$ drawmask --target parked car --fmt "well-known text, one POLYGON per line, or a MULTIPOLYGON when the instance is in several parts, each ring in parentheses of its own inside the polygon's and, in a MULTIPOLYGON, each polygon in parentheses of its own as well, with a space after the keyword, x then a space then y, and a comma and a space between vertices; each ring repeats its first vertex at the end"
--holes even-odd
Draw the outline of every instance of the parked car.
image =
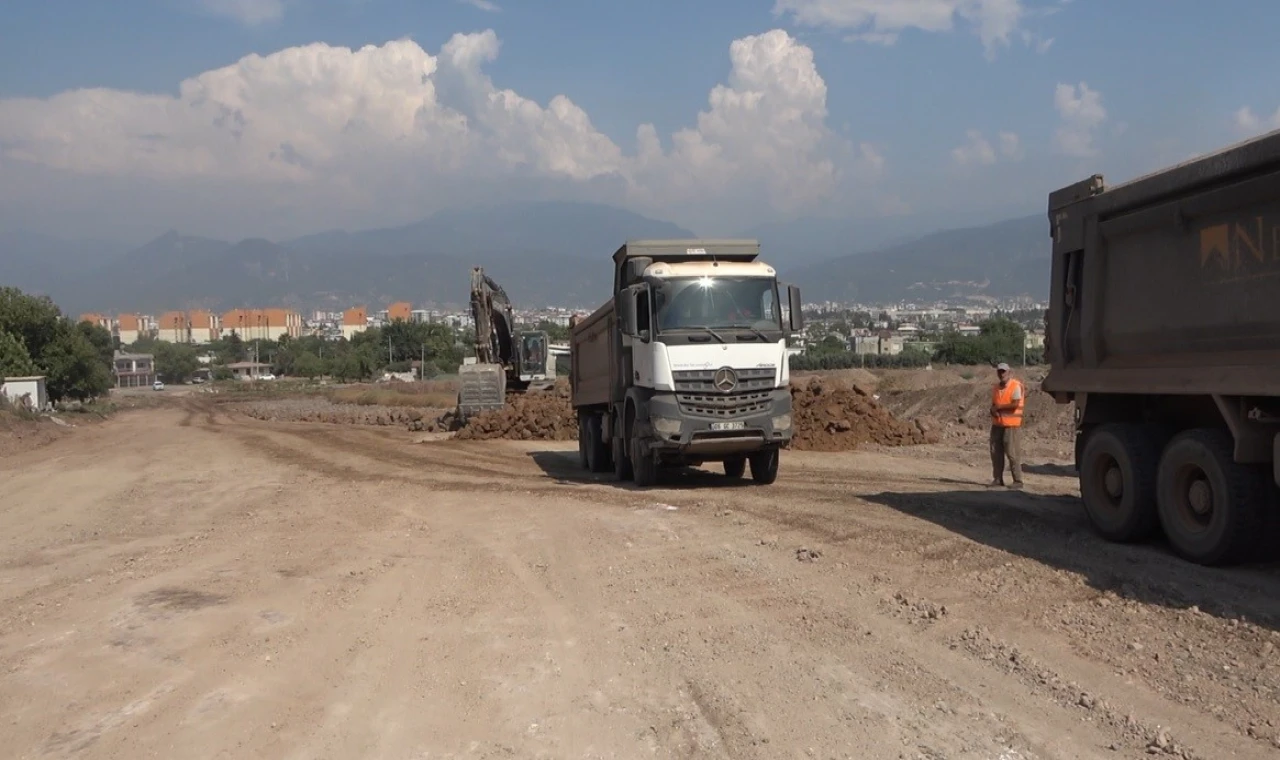
POLYGON ((157 379, 152 386, 153 390, 158 391, 164 390, 164 383, 157 379))

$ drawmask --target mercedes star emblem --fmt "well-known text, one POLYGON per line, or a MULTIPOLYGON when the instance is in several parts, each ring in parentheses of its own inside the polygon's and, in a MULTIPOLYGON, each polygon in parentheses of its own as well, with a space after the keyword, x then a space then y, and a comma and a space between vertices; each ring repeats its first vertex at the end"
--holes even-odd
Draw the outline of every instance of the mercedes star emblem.
POLYGON ((716 371, 713 380, 713 384, 717 390, 724 392, 730 392, 735 388, 738 382, 738 378, 736 373, 732 368, 724 367, 716 371))

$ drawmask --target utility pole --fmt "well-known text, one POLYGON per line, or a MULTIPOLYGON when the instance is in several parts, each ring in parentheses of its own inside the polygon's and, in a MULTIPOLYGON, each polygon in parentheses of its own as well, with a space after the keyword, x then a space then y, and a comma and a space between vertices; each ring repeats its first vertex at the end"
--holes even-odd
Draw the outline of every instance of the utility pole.
POLYGON ((420 362, 419 377, 420 381, 425 380, 425 342, 421 346, 421 357, 420 362))

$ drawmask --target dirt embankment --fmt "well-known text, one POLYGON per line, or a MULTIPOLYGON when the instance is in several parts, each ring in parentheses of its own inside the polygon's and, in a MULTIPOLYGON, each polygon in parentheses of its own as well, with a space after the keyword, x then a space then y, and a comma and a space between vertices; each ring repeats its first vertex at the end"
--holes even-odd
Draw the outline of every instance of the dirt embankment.
MULTIPOLYGON (((923 421, 937 427, 942 440, 962 443, 986 435, 990 423, 991 379, 976 377, 972 380, 921 389, 880 390, 880 401, 900 418, 923 421)), ((1027 377, 1022 380, 1028 393, 1024 414, 1024 436, 1042 441, 1071 444, 1074 433, 1073 404, 1057 404, 1052 397, 1040 389, 1040 378, 1027 377)))
POLYGON ((848 388, 836 386, 819 377, 812 377, 801 386, 792 385, 792 413, 795 429, 791 448, 798 450, 827 451, 847 451, 866 443, 895 446, 935 443, 939 440, 937 430, 924 421, 901 421, 875 400, 869 390, 856 384, 848 388))
MULTIPOLYGON (((851 450, 863 444, 906 445, 937 442, 938 435, 925 422, 905 422, 896 418, 861 387, 834 383, 818 377, 811 377, 792 387, 794 437, 791 447, 800 450, 831 451, 851 450)), ((577 416, 570 404, 568 388, 562 386, 552 393, 533 393, 510 397, 507 408, 477 415, 457 431, 458 439, 577 440, 577 416)))
POLYGON ((6 456, 45 445, 61 438, 67 429, 59 426, 46 417, 29 417, 2 407, 4 403, 0 397, 0 456, 6 456))

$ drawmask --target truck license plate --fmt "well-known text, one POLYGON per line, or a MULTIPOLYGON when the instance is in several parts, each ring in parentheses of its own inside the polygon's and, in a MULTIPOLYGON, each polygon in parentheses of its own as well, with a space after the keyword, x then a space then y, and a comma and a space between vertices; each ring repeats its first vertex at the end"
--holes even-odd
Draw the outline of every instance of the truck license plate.
POLYGON ((712 422, 710 428, 717 431, 732 430, 737 430, 744 429, 745 425, 744 421, 734 421, 730 422, 712 422))

